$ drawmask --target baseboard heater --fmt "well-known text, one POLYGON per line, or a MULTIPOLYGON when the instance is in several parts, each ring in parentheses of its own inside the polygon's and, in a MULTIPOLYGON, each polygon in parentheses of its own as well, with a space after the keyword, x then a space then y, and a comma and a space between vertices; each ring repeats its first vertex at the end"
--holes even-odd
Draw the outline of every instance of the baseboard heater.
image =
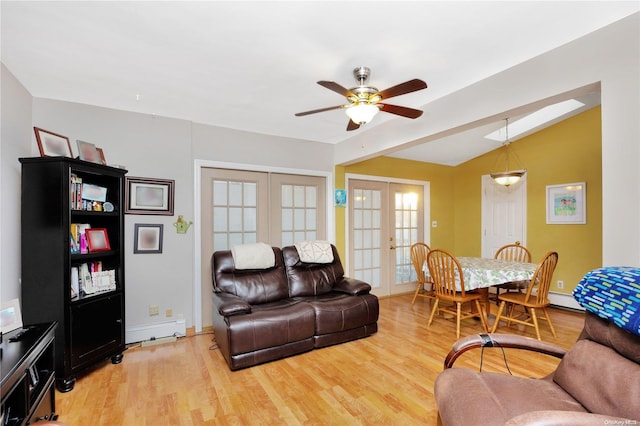
POLYGON ((180 319, 178 320, 151 324, 128 328, 126 331, 125 340, 126 344, 158 339, 173 336, 178 337, 182 337, 186 335, 186 323, 184 319, 180 319))
MULTIPOLYGON (((551 305, 557 307, 570 309, 575 310, 583 311, 585 310, 582 306, 578 304, 574 297, 572 295, 563 293, 555 292, 550 291, 548 295, 549 300, 551 305)), ((490 287, 490 293, 495 293, 494 289, 490 287)))
POLYGON ((568 294, 553 292, 550 291, 548 295, 549 300, 551 305, 554 306, 577 310, 584 311, 584 308, 580 305, 577 302, 573 296, 568 294))

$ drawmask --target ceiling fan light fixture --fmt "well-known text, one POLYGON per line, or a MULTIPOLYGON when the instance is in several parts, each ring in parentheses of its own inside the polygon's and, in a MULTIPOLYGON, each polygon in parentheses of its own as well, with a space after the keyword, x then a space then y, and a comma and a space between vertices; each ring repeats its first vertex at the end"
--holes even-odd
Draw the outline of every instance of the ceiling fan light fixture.
POLYGON ((379 112, 379 108, 375 104, 361 103, 357 103, 348 107, 345 112, 350 119, 355 123, 360 125, 365 124, 371 121, 375 115, 379 112))

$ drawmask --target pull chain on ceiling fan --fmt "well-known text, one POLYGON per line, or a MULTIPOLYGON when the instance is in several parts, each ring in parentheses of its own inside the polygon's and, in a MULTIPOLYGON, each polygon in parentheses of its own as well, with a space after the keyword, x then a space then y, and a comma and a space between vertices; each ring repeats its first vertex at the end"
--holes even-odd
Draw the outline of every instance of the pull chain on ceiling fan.
POLYGON ((346 109, 346 113, 350 118, 346 131, 352 131, 371 121, 376 114, 381 111, 413 119, 420 117, 423 112, 417 109, 383 103, 381 101, 397 96, 428 88, 424 81, 417 79, 413 79, 381 91, 374 87, 365 85, 370 73, 370 69, 366 67, 357 67, 353 73, 360 86, 348 89, 332 81, 318 81, 317 83, 322 86, 346 97, 348 103, 346 104, 297 113, 294 116, 303 116, 338 109, 346 109))

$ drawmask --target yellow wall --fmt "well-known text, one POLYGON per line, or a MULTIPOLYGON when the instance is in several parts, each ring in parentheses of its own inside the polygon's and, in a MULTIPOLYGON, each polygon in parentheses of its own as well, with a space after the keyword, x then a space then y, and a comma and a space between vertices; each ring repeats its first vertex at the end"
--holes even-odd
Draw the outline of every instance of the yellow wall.
MULTIPOLYGON (((398 159, 390 157, 379 157, 348 166, 336 166, 335 171, 335 189, 345 189, 345 174, 356 174, 386 177, 400 179, 430 181, 431 209, 431 220, 438 220, 438 228, 431 228, 431 245, 453 248, 454 225, 453 220, 453 206, 448 195, 452 192, 453 176, 454 168, 435 164, 416 161, 398 159)), ((345 243, 345 220, 346 208, 336 207, 336 246, 344 259, 345 243)))
MULTIPOLYGON (((559 254, 559 263, 554 274, 552 291, 570 293, 578 282, 587 271, 602 265, 602 207, 601 131, 600 106, 514 142, 511 146, 527 169, 527 245, 537 263, 548 250, 556 250, 559 254), (586 181, 587 225, 546 225, 546 185, 586 181), (563 290, 555 289, 557 279, 566 282, 563 290)), ((431 181, 431 220, 438 220, 438 228, 431 228, 431 246, 448 249, 460 256, 481 256, 481 176, 488 173, 495 163, 497 152, 493 151, 455 167, 442 166, 428 163, 384 157, 380 157, 348 166, 336 166, 336 188, 344 189, 344 177, 347 173, 431 181)), ((345 248, 345 208, 336 208, 336 244, 343 257, 345 248)))

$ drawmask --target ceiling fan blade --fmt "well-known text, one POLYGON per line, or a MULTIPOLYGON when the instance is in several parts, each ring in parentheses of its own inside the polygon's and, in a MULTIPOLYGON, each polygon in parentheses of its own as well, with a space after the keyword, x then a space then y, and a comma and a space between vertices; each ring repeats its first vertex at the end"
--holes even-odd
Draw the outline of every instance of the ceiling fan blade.
POLYGON ((350 90, 344 87, 339 84, 332 81, 318 81, 317 83, 322 86, 326 88, 342 95, 348 98, 348 97, 355 96, 350 90))
POLYGON ((400 106, 385 104, 379 104, 377 105, 381 105, 381 111, 413 119, 420 117, 423 113, 423 111, 416 109, 400 106))
POLYGON ((295 116, 304 116, 308 115, 327 111, 344 108, 344 105, 337 105, 339 106, 335 106, 324 108, 312 110, 298 113, 295 114, 295 116))
POLYGON ((423 81, 418 79, 414 79, 408 81, 389 88, 384 90, 377 93, 382 99, 387 99, 393 97, 420 90, 427 88, 427 84, 423 81))
POLYGON ((355 130, 359 128, 361 126, 353 121, 354 120, 349 120, 346 130, 349 131, 355 130))

